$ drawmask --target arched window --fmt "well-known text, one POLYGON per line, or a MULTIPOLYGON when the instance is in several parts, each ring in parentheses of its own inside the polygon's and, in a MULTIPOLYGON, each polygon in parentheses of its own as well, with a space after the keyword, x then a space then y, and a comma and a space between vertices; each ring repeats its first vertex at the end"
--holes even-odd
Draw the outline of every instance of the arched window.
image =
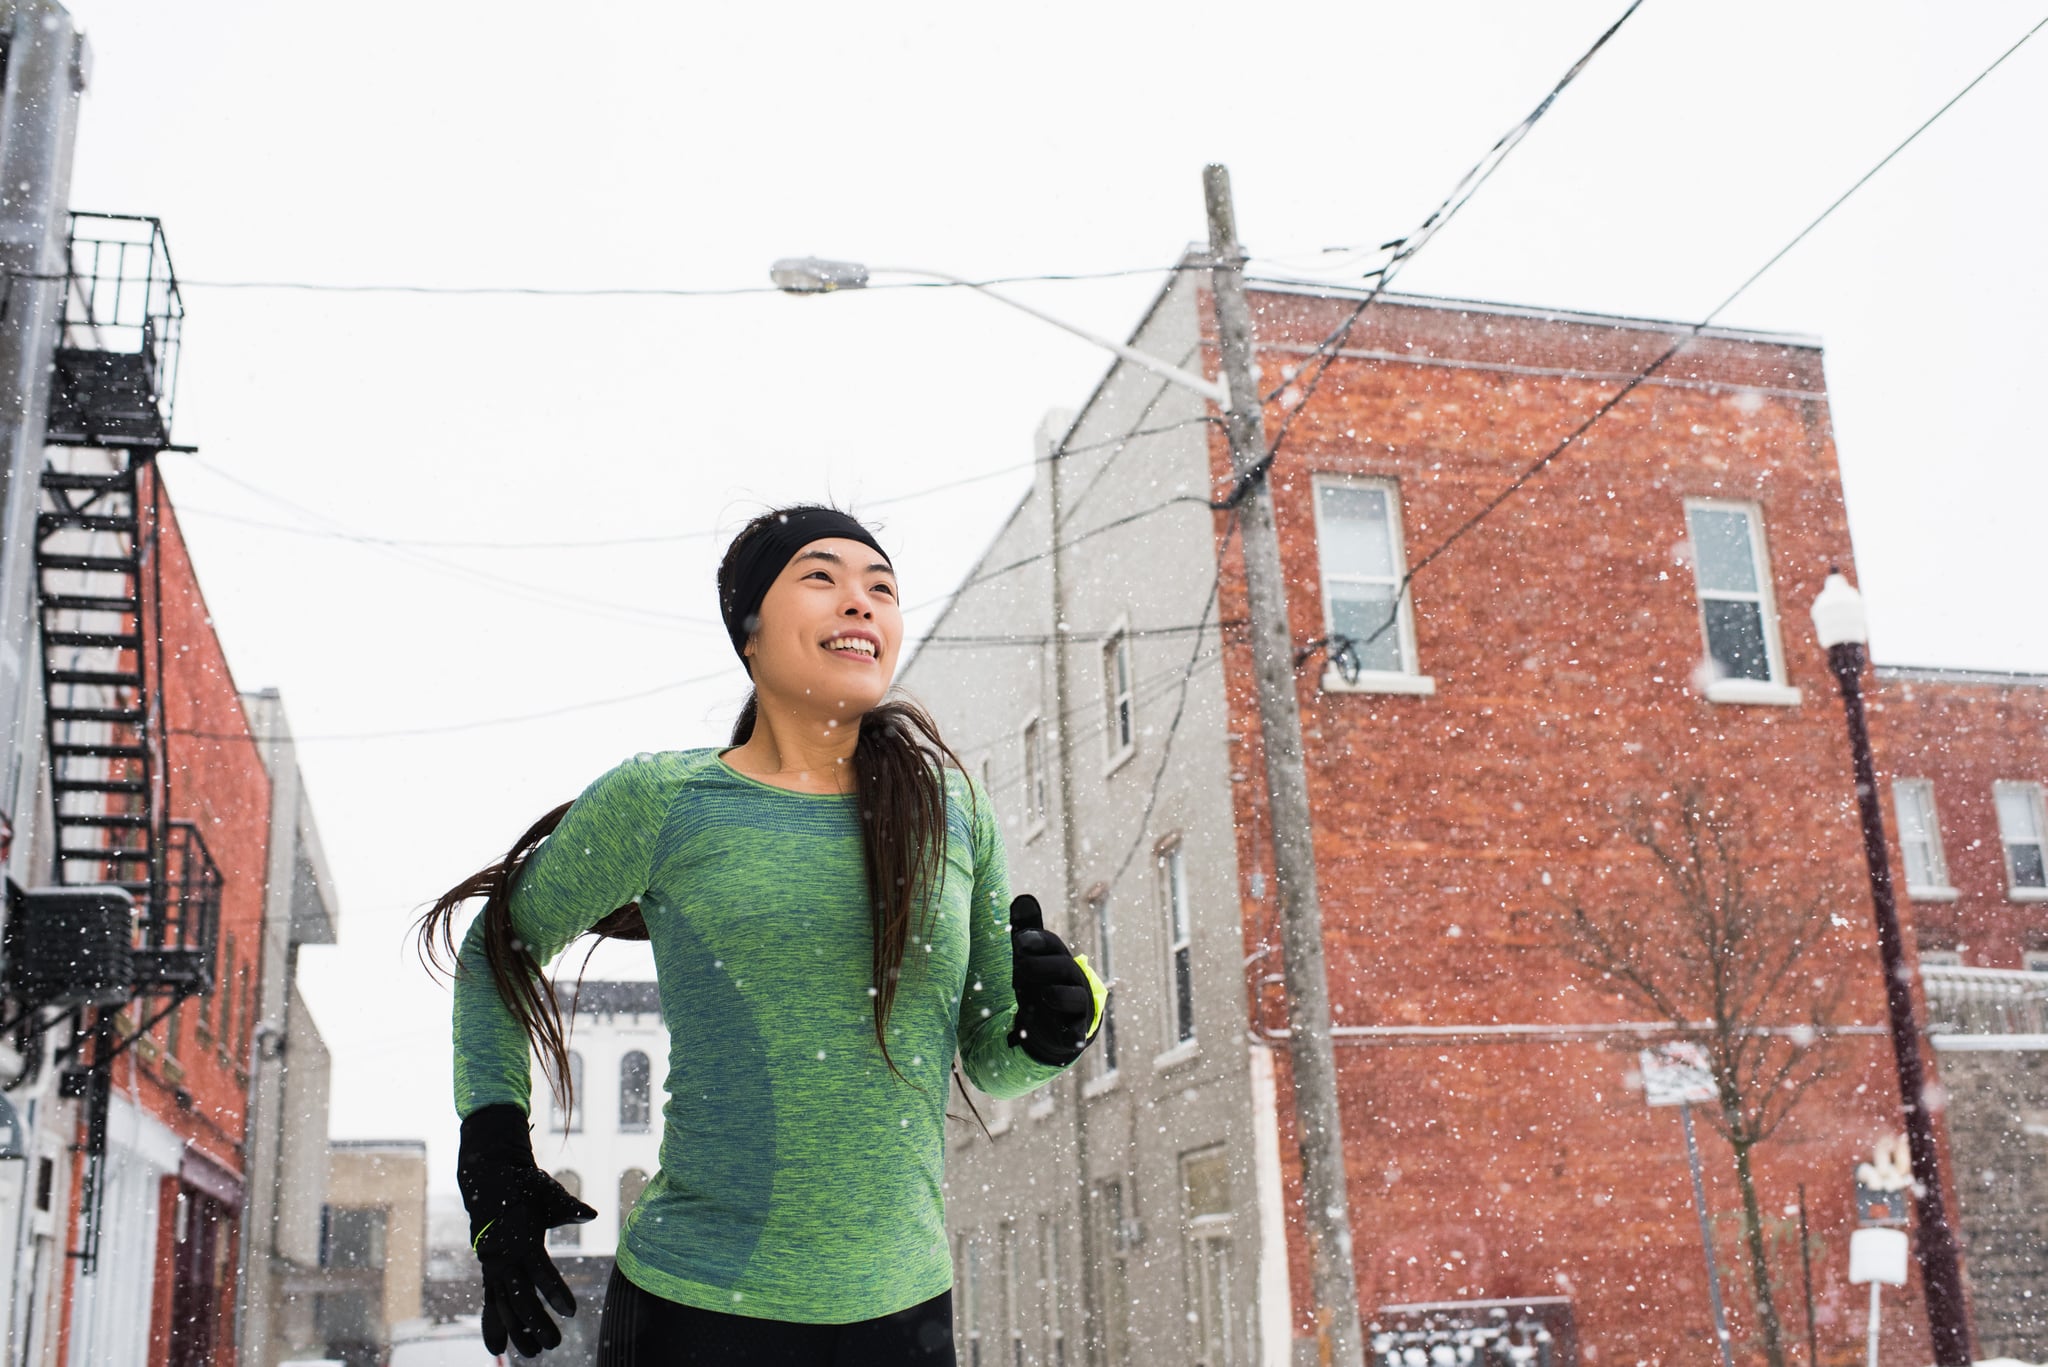
MULTIPOLYGON (((546 1241, 550 1246, 566 1248, 581 1247, 581 1224, 568 1224, 549 1229, 546 1241)), ((581 1176, 573 1170, 564 1169, 554 1174, 554 1178, 570 1196, 581 1199, 581 1176)))
POLYGON ((582 1131, 584 1107, 583 1100, 584 1069, 581 1053, 573 1050, 568 1053, 570 1086, 574 1094, 573 1112, 565 1117, 558 1099, 551 1096, 550 1115, 550 1131, 558 1133, 576 1133, 582 1131))
POLYGON ((619 1217, 622 1223, 640 1197, 649 1181, 648 1174, 643 1170, 636 1167, 626 1169, 619 1178, 618 1205, 619 1217))
POLYGON ((623 1056, 620 1068, 619 1129, 627 1133, 645 1133, 650 1127, 650 1096, 651 1070, 648 1054, 634 1049, 623 1056))

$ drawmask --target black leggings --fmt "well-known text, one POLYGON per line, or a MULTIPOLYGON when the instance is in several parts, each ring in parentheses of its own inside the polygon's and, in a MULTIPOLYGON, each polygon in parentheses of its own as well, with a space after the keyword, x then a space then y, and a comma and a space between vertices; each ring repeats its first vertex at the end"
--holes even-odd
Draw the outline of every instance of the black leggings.
POLYGON ((955 1367, 951 1290, 895 1314, 844 1324, 805 1324, 722 1313, 670 1302, 633 1284, 615 1266, 607 1289, 599 1332, 598 1367, 809 1367, 955 1367))

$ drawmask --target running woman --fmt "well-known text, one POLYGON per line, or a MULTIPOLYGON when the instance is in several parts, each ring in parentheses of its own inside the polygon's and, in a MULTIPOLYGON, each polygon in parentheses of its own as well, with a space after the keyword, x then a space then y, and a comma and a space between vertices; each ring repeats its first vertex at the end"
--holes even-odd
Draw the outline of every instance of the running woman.
POLYGON ((1019 1097, 1061 1074, 1095 1037, 1107 989, 1050 930, 1031 896, 1011 898, 1002 840, 988 802, 920 707, 888 695, 904 632, 894 568, 864 525, 833 508, 803 504, 758 516, 732 540, 717 575, 722 619, 753 685, 727 747, 643 754, 614 768, 529 830, 503 860, 451 889, 422 920, 421 943, 454 968, 454 1092, 462 1122, 458 1176, 485 1282, 484 1345, 532 1357, 562 1342, 556 1314, 573 1315, 576 1303, 544 1248, 547 1229, 596 1216, 536 1165, 529 1135, 530 1050, 541 1053, 565 1114, 573 1105, 561 1019, 543 967, 582 934, 650 939, 670 1052, 659 1170, 624 1221, 600 1323, 600 1364, 693 1367, 953 1367, 950 1255, 943 1218, 945 1096, 955 1057, 975 1086, 997 1098, 1019 1097), (485 902, 456 952, 452 917, 475 897, 485 902))

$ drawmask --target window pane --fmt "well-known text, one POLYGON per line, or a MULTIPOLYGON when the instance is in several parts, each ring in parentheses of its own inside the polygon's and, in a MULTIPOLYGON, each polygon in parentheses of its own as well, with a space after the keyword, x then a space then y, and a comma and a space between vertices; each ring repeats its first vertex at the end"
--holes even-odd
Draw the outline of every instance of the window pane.
POLYGON ((645 1171, 636 1167, 628 1167, 619 1178, 618 1211, 621 1224, 646 1188, 649 1178, 645 1171))
POLYGON ((1726 677, 1769 682, 1771 676, 1765 640, 1761 604, 1754 602, 1707 599, 1702 604, 1709 653, 1726 677))
POLYGON ((1997 812, 2002 838, 2008 844, 2038 841, 2041 835, 2036 806, 2036 793, 2032 785, 2000 785, 1995 792, 1997 812))
POLYGON ((2012 885, 2017 888, 2048 888, 2048 867, 2044 867, 2043 849, 2039 843, 2008 845, 2009 865, 2012 885))
POLYGON ((1753 593, 1758 591, 1750 515, 1741 509, 1696 509, 1689 513, 1699 589, 1704 593, 1724 592, 1753 593))
POLYGON ((1193 1038, 1195 1033, 1190 951, 1185 946, 1174 951, 1173 960, 1177 1041, 1184 1042, 1193 1038))
POLYGON ((651 1068, 648 1055, 636 1049, 627 1053, 621 1060, 619 1120, 621 1130, 625 1132, 646 1132, 650 1123, 651 1068))
MULTIPOLYGON (((1112 926, 1106 897, 1097 897, 1093 902, 1096 925, 1096 960, 1093 966, 1098 976, 1107 983, 1115 978, 1112 926)), ((1099 1030, 1101 1055, 1099 1067, 1103 1073, 1115 1072, 1118 1060, 1115 1014, 1116 997, 1112 991, 1104 1004, 1099 1030)))
MULTIPOLYGON (((546 1244, 554 1247, 573 1248, 581 1246, 581 1225, 569 1224, 551 1228, 546 1235, 546 1244)), ((580 1175, 572 1170, 563 1170, 554 1174, 554 1178, 570 1196, 581 1199, 581 1186, 580 1175)))
POLYGON ((1393 585, 1379 586, 1344 584, 1331 586, 1331 628, 1333 634, 1351 637, 1361 670, 1377 672, 1402 672, 1405 668, 1398 620, 1389 625, 1395 606, 1393 585), (1376 631, 1380 633, 1369 645, 1363 642, 1376 631))
POLYGON ((1926 840, 1928 825, 1924 792, 1917 782, 1899 781, 1894 784, 1895 807, 1902 841, 1911 842, 1926 840))
POLYGON ((1188 1217, 1228 1215, 1231 1211, 1229 1174, 1225 1152, 1219 1149, 1185 1160, 1183 1170, 1184 1188, 1188 1217))
POLYGON ((1331 576, 1354 575, 1390 578, 1396 574, 1393 555, 1388 493, 1382 488, 1361 486, 1327 485, 1319 489, 1324 543, 1320 549, 1323 572, 1331 576))

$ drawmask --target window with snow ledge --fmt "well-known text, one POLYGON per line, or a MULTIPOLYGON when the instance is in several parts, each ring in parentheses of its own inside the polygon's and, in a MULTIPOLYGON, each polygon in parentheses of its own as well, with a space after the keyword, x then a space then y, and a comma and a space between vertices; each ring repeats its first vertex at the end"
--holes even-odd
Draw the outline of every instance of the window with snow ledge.
POLYGON ((1085 1083, 1086 1094, 1092 1096, 1113 1086, 1117 1077, 1119 1059, 1116 1009, 1114 944, 1107 889, 1099 888, 1087 894, 1085 898, 1094 939, 1094 968, 1098 976, 1111 990, 1105 1001, 1096 1044, 1092 1051, 1094 1075, 1085 1083))
POLYGON ((1957 890, 1950 885, 1940 838, 1931 782, 1923 779, 1898 779, 1893 782, 1893 795, 1908 897, 1917 901, 1953 901, 1959 896, 1957 890))
POLYGON ((1161 842, 1156 853, 1159 895, 1166 949, 1164 965, 1166 1017, 1166 1037, 1170 1053, 1193 1045, 1195 1034, 1194 997, 1192 979, 1191 921, 1182 844, 1177 835, 1161 842))
POLYGON ((1704 690, 1710 702, 1797 705, 1802 695, 1786 683, 1760 512, 1753 504, 1688 498, 1685 507, 1706 657, 1705 665, 1712 678, 1704 690))
POLYGON ((1028 841, 1044 830, 1048 819, 1048 795, 1045 765, 1044 726, 1041 718, 1035 715, 1026 720, 1021 729, 1021 742, 1023 754, 1023 839, 1028 841))
POLYGON ((1994 782, 1994 798, 2004 852, 2010 899, 2014 901, 2048 901, 2048 861, 2044 861, 2044 828, 2042 790, 2037 782, 1994 782))
POLYGON ((1327 692, 1401 693, 1428 696, 1435 692, 1434 679, 1418 672, 1410 599, 1398 590, 1405 565, 1398 488, 1392 480, 1319 474, 1313 478, 1313 503, 1321 582, 1324 635, 1331 640, 1320 685, 1327 692), (1356 678, 1348 677, 1339 656, 1347 653, 1356 660, 1356 678))
POLYGON ((1134 686, 1129 633, 1126 623, 1119 622, 1102 644, 1105 754, 1104 773, 1114 772, 1135 753, 1134 686))

